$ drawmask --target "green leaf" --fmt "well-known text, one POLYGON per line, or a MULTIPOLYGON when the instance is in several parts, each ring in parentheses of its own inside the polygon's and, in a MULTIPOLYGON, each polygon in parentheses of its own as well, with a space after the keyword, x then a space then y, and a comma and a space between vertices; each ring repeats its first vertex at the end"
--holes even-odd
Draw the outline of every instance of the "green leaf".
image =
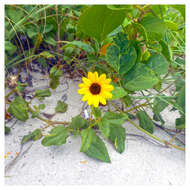
POLYGON ((89 127, 89 121, 85 120, 84 118, 79 115, 77 115, 77 116, 72 118, 72 122, 70 123, 69 128, 76 129, 83 129, 89 127))
POLYGON ((41 104, 37 107, 41 110, 45 109, 45 104, 41 104))
POLYGON ((67 110, 68 105, 65 103, 59 100, 57 103, 57 105, 55 109, 56 112, 65 113, 67 110))
POLYGON ((183 116, 181 117, 176 119, 176 129, 185 129, 185 117, 183 116))
POLYGON ((96 134, 92 129, 85 129, 81 131, 81 134, 82 142, 80 151, 83 152, 89 156, 100 160, 106 162, 110 163, 110 160, 108 152, 106 147, 104 143, 96 134))
POLYGON ((160 54, 152 54, 154 55, 150 56, 147 62, 148 67, 152 69, 153 71, 159 75, 166 74, 164 73, 168 72, 168 66, 169 66, 167 61, 164 56, 163 56, 160 54))
POLYGON ((27 26, 26 30, 28 37, 32 39, 33 37, 38 35, 38 31, 36 26, 32 24, 28 25, 30 26, 27 26))
POLYGON ((5 126, 5 134, 9 134, 11 130, 10 128, 5 126))
POLYGON ((153 112, 156 114, 158 114, 164 110, 168 105, 168 103, 159 98, 156 97, 154 100, 153 107, 153 112))
POLYGON ((154 124, 148 115, 145 111, 138 111, 137 114, 138 120, 139 118, 139 123, 140 127, 152 134, 154 130, 154 124))
POLYGON ((185 5, 170 5, 171 7, 179 11, 182 16, 183 16, 183 17, 185 21, 185 5))
POLYGON ((50 86, 52 89, 56 89, 57 88, 59 84, 59 80, 63 73, 64 72, 60 69, 62 68, 58 68, 56 65, 54 66, 50 69, 50 76, 49 74, 50 80, 50 86))
POLYGON ((156 76, 152 69, 151 69, 145 65, 141 63, 139 63, 134 66, 123 78, 124 85, 127 90, 134 91, 139 90, 143 90, 154 87, 159 81, 159 80, 156 76))
POLYGON ((160 40, 164 35, 166 31, 166 27, 163 21, 164 20, 162 20, 158 17, 150 15, 148 15, 144 17, 140 22, 140 24, 142 24, 146 30, 148 35, 148 39, 151 41, 157 39, 155 40, 160 40))
POLYGON ((173 31, 177 31, 178 29, 178 25, 174 22, 167 20, 168 21, 164 21, 167 28, 173 31))
POLYGON ((85 33, 85 34, 95 38, 99 41, 101 41, 111 32, 120 25, 121 25, 125 17, 125 12, 123 11, 117 11, 108 9, 106 5, 94 5, 92 6, 91 6, 84 11, 79 18, 78 25, 79 30, 80 30, 85 33))
POLYGON ((83 50, 88 53, 94 53, 95 52, 91 45, 88 44, 80 41, 73 41, 71 42, 70 42, 66 45, 63 47, 74 46, 75 46, 83 50))
POLYGON ((30 133, 27 135, 23 136, 21 143, 21 144, 25 144, 27 142, 31 140, 35 141, 40 139, 42 137, 42 133, 41 129, 36 129, 31 133, 30 133))
POLYGON ((49 89, 45 89, 43 90, 36 90, 35 92, 35 96, 38 97, 47 97, 51 96, 51 93, 49 89))
POLYGON ((107 120, 109 123, 118 125, 122 125, 128 118, 127 114, 123 113, 120 113, 112 112, 109 111, 105 113, 103 117, 103 120, 107 120))
POLYGON ((55 58, 55 56, 47 51, 44 51, 42 52, 37 56, 42 57, 49 59, 50 58, 55 58))
POLYGON ((119 99, 127 95, 127 93, 122 87, 114 85, 114 90, 110 93, 112 93, 112 98, 109 100, 114 100, 119 99))
POLYGON ((28 84, 24 83, 17 82, 16 90, 19 90, 17 91, 22 92, 27 85, 28 84))
POLYGON ((99 108, 93 107, 92 112, 96 119, 97 118, 101 118, 101 110, 99 108))
POLYGON ((28 118, 28 104, 22 97, 18 96, 14 99, 13 103, 12 101, 8 109, 8 112, 13 115, 13 116, 19 120, 24 121, 26 121, 28 118))
POLYGON ((114 39, 115 45, 113 45, 109 46, 106 52, 106 60, 107 62, 116 72, 121 74, 121 75, 125 74, 135 65, 137 58, 137 53, 135 47, 131 45, 127 38, 126 34, 122 33, 118 33, 114 39))
POLYGON ((168 61, 171 61, 172 57, 172 52, 169 46, 165 41, 161 40, 159 41, 161 42, 159 42, 162 47, 162 51, 161 52, 165 57, 168 61))
POLYGON ((47 146, 56 145, 54 146, 59 146, 66 143, 66 140, 69 135, 69 129, 63 126, 64 125, 60 125, 52 129, 49 135, 45 136, 43 140, 42 141, 42 145, 47 146))
POLYGON ((110 45, 106 51, 106 59, 108 64, 117 72, 119 72, 119 55, 120 51, 118 47, 114 45, 111 45, 111 47, 110 45))
POLYGON ((111 127, 110 130, 109 139, 114 145, 116 149, 119 153, 122 153, 125 149, 126 132, 125 128, 124 128, 119 125, 115 125, 111 127))
POLYGON ((108 8, 112 10, 128 10, 128 11, 132 9, 133 8, 132 5, 107 5, 107 9, 108 8))
POLYGON ((130 96, 128 94, 122 98, 123 102, 124 102, 126 107, 128 107, 132 105, 132 101, 130 96))
POLYGON ((45 38, 44 41, 49 44, 53 46, 56 46, 57 44, 57 43, 53 37, 49 36, 45 38))
POLYGON ((17 50, 17 47, 10 42, 9 41, 5 41, 5 51, 7 51, 12 54, 17 50))
POLYGON ((176 102, 182 109, 184 113, 185 111, 185 86, 183 86, 180 90, 176 96, 177 97, 176 102))

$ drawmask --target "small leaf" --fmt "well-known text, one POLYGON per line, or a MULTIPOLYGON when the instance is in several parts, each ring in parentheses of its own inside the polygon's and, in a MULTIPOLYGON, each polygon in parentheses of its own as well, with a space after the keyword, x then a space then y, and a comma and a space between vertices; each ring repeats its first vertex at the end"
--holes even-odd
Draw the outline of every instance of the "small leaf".
POLYGON ((57 43, 54 38, 50 37, 52 36, 47 36, 44 40, 45 42, 53 46, 56 46, 57 44, 57 43))
POLYGON ((75 46, 83 50, 88 53, 94 53, 95 52, 91 45, 88 44, 80 41, 73 41, 71 42, 70 42, 66 45, 63 47, 74 46, 75 46))
POLYGON ((159 98, 156 97, 154 100, 153 111, 156 115, 157 114, 163 111, 168 105, 168 103, 159 98))
POLYGON ((112 93, 112 98, 109 100, 114 100, 119 99, 127 95, 127 93, 122 87, 114 85, 114 90, 110 93, 112 93))
POLYGON ((14 99, 13 103, 12 101, 8 109, 8 112, 13 115, 13 116, 19 120, 24 121, 26 121, 28 118, 28 104, 22 97, 18 96, 14 99))
POLYGON ((45 109, 45 104, 41 104, 37 107, 41 110, 45 109))
POLYGON ((50 69, 50 76, 49 74, 50 80, 50 86, 52 89, 56 89, 58 87, 59 83, 59 78, 62 76, 63 72, 61 69, 62 68, 58 68, 56 65, 54 66, 50 69))
POLYGON ((122 97, 123 102, 124 102, 126 107, 128 107, 132 105, 132 101, 130 96, 127 94, 126 96, 122 97))
POLYGON ((55 58, 55 56, 47 51, 44 51, 42 52, 37 56, 42 57, 49 59, 50 58, 55 58))
POLYGON ((180 90, 176 96, 177 96, 176 102, 182 109, 184 113, 185 111, 185 86, 183 86, 180 90))
POLYGON ((23 136, 21 143, 22 144, 24 144, 31 140, 32 140, 32 134, 30 132, 30 134, 23 136))
POLYGON ((84 118, 79 115, 77 115, 77 116, 72 118, 72 122, 70 123, 69 128, 76 129, 83 129, 89 127, 89 121, 85 120, 84 118))
POLYGON ((176 119, 176 129, 185 129, 185 117, 183 116, 181 117, 176 119))
POLYGON ((32 134, 32 140, 37 141, 35 140, 39 140, 42 136, 42 132, 41 129, 37 129, 33 131, 32 134))
POLYGON ((45 89, 43 90, 36 90, 35 92, 35 96, 38 97, 47 97, 51 96, 51 93, 49 89, 45 89))
POLYGON ((57 112, 64 113, 68 110, 67 109, 68 105, 65 103, 59 100, 57 103, 57 105, 55 109, 56 112, 59 113, 57 112))
POLYGON ((97 118, 101 118, 101 110, 99 108, 93 107, 92 111, 93 115, 97 118))
POLYGON ((10 128, 5 126, 5 134, 9 134, 11 130, 10 128))
POLYGON ((92 129, 83 129, 81 133, 82 142, 80 151, 83 152, 89 156, 100 160, 106 162, 110 163, 110 160, 108 152, 106 147, 104 143, 96 134, 92 129))
POLYGON ((42 141, 42 145, 47 146, 56 145, 54 146, 59 146, 66 143, 66 140, 69 135, 69 129, 63 126, 64 125, 60 125, 52 129, 49 135, 45 136, 43 140, 42 141))
POLYGON ((140 127, 152 134, 154 130, 154 124, 150 118, 145 111, 138 111, 137 114, 138 120, 139 118, 139 123, 140 127))
POLYGON ((119 153, 122 153, 125 149, 126 132, 125 128, 121 127, 123 126, 117 125, 113 125, 115 126, 111 126, 110 130, 109 139, 114 145, 116 149, 119 153))
POLYGON ((164 41, 163 40, 159 40, 161 41, 159 42, 162 47, 162 51, 161 52, 165 57, 168 61, 171 61, 172 57, 172 52, 169 45, 164 41))
POLYGON ((17 47, 10 42, 9 41, 5 41, 5 50, 12 54, 17 50, 17 47))

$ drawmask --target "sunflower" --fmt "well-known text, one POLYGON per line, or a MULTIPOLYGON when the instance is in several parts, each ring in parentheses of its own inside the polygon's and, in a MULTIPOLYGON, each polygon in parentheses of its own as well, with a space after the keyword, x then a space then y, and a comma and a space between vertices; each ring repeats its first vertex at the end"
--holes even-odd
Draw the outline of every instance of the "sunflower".
POLYGON ((98 107, 100 103, 104 105, 106 104, 106 99, 112 98, 112 94, 110 92, 115 88, 111 85, 110 84, 111 80, 110 78, 106 78, 106 76, 105 74, 101 74, 99 77, 97 72, 91 73, 93 72, 88 72, 88 78, 84 77, 82 79, 83 83, 79 84, 79 88, 80 88, 78 91, 79 94, 84 95, 82 99, 82 101, 87 101, 89 105, 93 105, 94 107, 98 107))

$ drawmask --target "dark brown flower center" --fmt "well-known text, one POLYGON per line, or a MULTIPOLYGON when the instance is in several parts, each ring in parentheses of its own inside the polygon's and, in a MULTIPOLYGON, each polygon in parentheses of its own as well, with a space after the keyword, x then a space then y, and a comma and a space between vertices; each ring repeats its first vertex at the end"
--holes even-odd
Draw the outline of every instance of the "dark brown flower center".
POLYGON ((95 83, 93 83, 90 87, 89 89, 91 93, 95 95, 100 93, 101 89, 101 86, 99 84, 95 83))

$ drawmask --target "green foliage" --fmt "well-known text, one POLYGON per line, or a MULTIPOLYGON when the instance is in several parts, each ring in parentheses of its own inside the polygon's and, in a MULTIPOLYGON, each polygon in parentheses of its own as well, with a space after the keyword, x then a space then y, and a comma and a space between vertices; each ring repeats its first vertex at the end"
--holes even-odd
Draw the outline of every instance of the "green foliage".
POLYGON ((87 35, 95 38, 99 41, 100 41, 104 40, 106 36, 122 23, 125 17, 125 12, 123 11, 117 11, 109 9, 108 9, 106 5, 92 5, 83 12, 80 17, 78 23, 78 28, 87 35))
POLYGON ((42 141, 42 145, 47 146, 53 146, 51 145, 59 146, 66 143, 66 140, 69 135, 69 129, 62 125, 60 125, 54 128, 50 131, 50 134, 45 136, 42 141))
POLYGON ((5 134, 9 134, 11 131, 11 129, 10 128, 5 126, 5 134))
POLYGON ((70 123, 69 128, 77 130, 75 129, 84 129, 88 127, 89 126, 89 122, 83 118, 79 115, 76 116, 72 118, 72 122, 70 123))
POLYGON ((133 68, 128 74, 124 76, 123 81, 125 88, 131 91, 145 90, 146 89, 151 88, 156 85, 159 81, 159 80, 152 69, 151 69, 145 65, 140 63, 137 63, 135 67, 133 67, 133 68))
POLYGON ((142 128, 150 133, 153 133, 154 129, 154 125, 152 121, 148 115, 145 111, 138 111, 137 114, 138 120, 139 118, 139 124, 141 128, 142 126, 142 128))
POLYGON ((22 97, 18 96, 11 102, 11 103, 8 109, 8 112, 13 115, 16 119, 23 121, 25 121, 29 118, 28 113, 28 104, 22 97))
POLYGON ((81 132, 81 138, 82 140, 81 147, 80 151, 83 152, 89 156, 100 160, 106 162, 110 163, 110 160, 108 152, 104 143, 96 134, 92 129, 83 129, 81 132))
POLYGON ((112 85, 114 86, 114 90, 112 92, 112 96, 111 100, 115 100, 123 97, 127 95, 127 92, 121 87, 116 85, 112 85))
POLYGON ((59 83, 59 78, 62 76, 63 72, 61 69, 60 67, 59 69, 56 65, 51 68, 49 78, 50 76, 50 86, 52 89, 56 89, 58 87, 59 83))
POLYGON ((35 93, 35 97, 36 97, 40 98, 47 97, 51 96, 51 91, 50 93, 49 87, 48 89, 40 90, 36 90, 35 93))
POLYGON ((35 130, 31 133, 30 133, 27 135, 23 136, 21 143, 22 144, 24 144, 31 140, 35 141, 40 139, 42 137, 42 133, 41 129, 37 129, 35 130))
POLYGON ((59 100, 57 103, 57 105, 55 109, 56 112, 65 113, 67 110, 68 105, 65 103, 59 100))

